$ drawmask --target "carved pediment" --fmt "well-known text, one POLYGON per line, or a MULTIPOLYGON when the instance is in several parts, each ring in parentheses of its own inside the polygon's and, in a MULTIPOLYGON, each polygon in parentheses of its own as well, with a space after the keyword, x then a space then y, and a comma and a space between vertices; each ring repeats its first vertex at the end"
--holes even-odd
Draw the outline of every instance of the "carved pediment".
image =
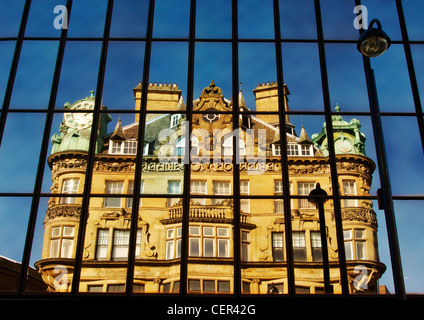
POLYGON ((213 80, 210 85, 202 90, 199 100, 197 104, 193 106, 193 111, 209 111, 212 109, 218 111, 231 111, 231 106, 225 100, 221 89, 214 84, 213 80))

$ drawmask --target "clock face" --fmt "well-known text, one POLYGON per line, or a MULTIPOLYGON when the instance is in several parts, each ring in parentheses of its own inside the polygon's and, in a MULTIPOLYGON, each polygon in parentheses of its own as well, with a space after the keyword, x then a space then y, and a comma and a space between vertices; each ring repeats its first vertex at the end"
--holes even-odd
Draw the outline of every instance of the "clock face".
POLYGON ((353 147, 351 143, 349 141, 345 140, 344 140, 337 141, 336 146, 336 147, 340 152, 347 153, 351 151, 353 147))
MULTIPOLYGON (((93 114, 89 112, 71 112, 67 113, 64 113, 64 122, 68 127, 79 130, 84 129, 91 127, 92 124, 93 114)), ((72 107, 71 110, 88 110, 92 109, 91 103, 83 102, 72 107)))

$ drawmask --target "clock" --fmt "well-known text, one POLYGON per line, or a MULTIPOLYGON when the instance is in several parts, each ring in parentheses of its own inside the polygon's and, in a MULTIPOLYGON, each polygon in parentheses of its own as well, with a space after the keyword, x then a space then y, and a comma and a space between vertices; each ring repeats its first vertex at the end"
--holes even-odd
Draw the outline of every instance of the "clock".
MULTIPOLYGON (((86 129, 92 126, 93 114, 90 112, 68 112, 64 114, 64 121, 63 119, 64 124, 70 128, 78 130, 86 129)), ((82 101, 82 102, 74 105, 70 107, 70 110, 82 110, 80 111, 87 110, 92 110, 95 104, 87 101, 82 101)))
POLYGON ((347 140, 345 140, 344 139, 336 142, 336 147, 340 152, 344 153, 348 153, 352 151, 353 147, 351 143, 347 140))

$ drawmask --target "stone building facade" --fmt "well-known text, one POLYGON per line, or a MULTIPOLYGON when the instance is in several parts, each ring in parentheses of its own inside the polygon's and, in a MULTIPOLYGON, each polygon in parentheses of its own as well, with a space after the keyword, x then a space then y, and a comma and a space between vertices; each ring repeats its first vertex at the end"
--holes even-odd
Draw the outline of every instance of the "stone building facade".
MULTIPOLYGON (((190 196, 187 273, 189 293, 232 293, 234 285, 234 197, 232 193, 234 165, 238 165, 239 172, 241 232, 240 241, 241 291, 246 294, 287 293, 287 273, 280 131, 286 132, 291 201, 292 235, 296 293, 324 293, 321 237, 320 236, 318 210, 306 198, 318 183, 331 197, 332 185, 325 124, 322 132, 309 136, 303 125, 298 136, 287 115, 284 131, 280 127, 277 115, 271 113, 278 111, 277 83, 261 84, 253 90, 256 98, 255 110, 264 113, 254 115, 246 105, 241 91, 238 98, 241 113, 238 132, 233 130, 232 99, 227 99, 213 81, 193 103, 192 130, 189 135, 182 93, 175 84, 151 84, 148 89, 147 110, 161 110, 146 116, 141 168, 140 203, 135 256, 134 292, 159 293, 178 293, 180 288, 183 198, 190 196), (183 194, 185 142, 190 137, 190 194, 183 194), (238 138, 238 160, 233 162, 233 142, 238 138)), ((79 291, 90 292, 123 292, 125 288, 132 211, 139 119, 137 114, 133 123, 123 126, 119 118, 110 134, 106 129, 111 117, 104 113, 101 119, 94 164, 79 291)), ((52 137, 53 147, 48 163, 52 172, 52 194, 44 221, 45 230, 42 257, 36 265, 50 291, 70 291, 87 161, 88 144, 85 137, 90 136, 92 118, 91 113, 65 113, 60 131, 52 137), (58 268, 67 275, 58 280, 58 268)), ((344 121, 339 114, 333 117, 337 170, 340 195, 348 197, 341 200, 344 243, 351 292, 377 292, 378 281, 386 267, 379 261, 377 238, 377 219, 369 195, 375 164, 365 153, 365 136, 361 133, 359 120, 344 121)), ((325 202, 325 217, 331 281, 335 293, 341 293, 339 262, 333 200, 325 202)), ((93 95, 66 106, 69 110, 93 109, 94 99, 93 95)), ((141 108, 141 84, 134 88, 135 111, 141 108)), ((284 106, 288 110, 288 89, 284 85, 284 106)))

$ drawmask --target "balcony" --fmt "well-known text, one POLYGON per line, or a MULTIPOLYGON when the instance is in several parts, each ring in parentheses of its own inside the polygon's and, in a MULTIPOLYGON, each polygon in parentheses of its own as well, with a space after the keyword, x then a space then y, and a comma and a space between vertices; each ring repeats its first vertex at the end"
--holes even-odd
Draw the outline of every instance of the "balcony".
MULTIPOLYGON (((220 223, 225 224, 233 224, 234 214, 232 200, 224 200, 218 204, 204 205, 191 203, 189 213, 189 221, 192 222, 220 223)), ((159 221, 165 225, 170 224, 181 223, 183 215, 183 206, 180 201, 168 209, 168 217, 159 221)), ((250 214, 246 213, 241 213, 240 220, 242 228, 253 229, 257 226, 249 223, 250 219, 250 214)))

